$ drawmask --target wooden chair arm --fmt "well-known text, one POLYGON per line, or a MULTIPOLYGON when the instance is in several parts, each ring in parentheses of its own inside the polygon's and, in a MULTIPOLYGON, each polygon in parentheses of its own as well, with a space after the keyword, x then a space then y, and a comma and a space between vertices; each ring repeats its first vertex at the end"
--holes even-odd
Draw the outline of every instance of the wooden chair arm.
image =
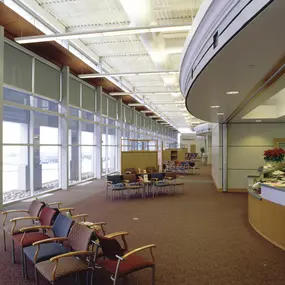
POLYGON ((7 219, 8 215, 8 214, 13 213, 28 213, 28 210, 10 210, 6 211, 3 211, 2 214, 4 217, 2 222, 2 226, 5 226, 5 223, 7 219))
POLYGON ((71 219, 74 219, 83 217, 84 222, 85 222, 87 217, 88 217, 88 214, 79 214, 71 216, 71 219))
POLYGON ((74 208, 72 207, 67 207, 58 209, 60 212, 68 212, 69 211, 70 212, 74 210, 74 208))
POLYGON ((37 225, 38 226, 25 227, 20 229, 20 232, 24 232, 38 229, 50 229, 53 227, 51 226, 37 225))
POLYGON ((94 226, 102 226, 108 224, 105 222, 95 222, 97 223, 92 223, 91 228, 94 226))
POLYGON ((92 253, 89 251, 73 251, 75 252, 71 252, 59 255, 51 258, 50 261, 52 262, 56 261, 61 258, 73 256, 84 255, 89 255, 92 253))
POLYGON ((58 207, 59 209, 60 207, 63 203, 61 202, 48 202, 47 204, 50 206, 57 205, 58 207))
POLYGON ((54 238, 50 238, 38 241, 33 243, 33 246, 39 245, 43 243, 47 243, 57 241, 64 241, 68 239, 67 237, 52 237, 54 238))
POLYGON ((7 211, 3 211, 2 214, 5 215, 9 214, 10 213, 24 212, 28 213, 28 210, 9 210, 7 211))
POLYGON ((158 178, 152 178, 149 180, 154 181, 158 181, 158 178))
POLYGON ((24 220, 39 220, 39 217, 33 217, 29 216, 27 217, 20 217, 11 219, 10 222, 14 222, 24 220))
POLYGON ((130 183, 130 180, 123 180, 120 182, 129 183, 130 183))
POLYGON ((105 183, 110 185, 114 183, 111 181, 105 181, 107 182, 105 183))
POLYGON ((144 250, 149 249, 151 250, 151 254, 154 262, 154 257, 152 252, 152 248, 156 247, 156 245, 154 244, 148 244, 150 245, 143 246, 133 250, 127 253, 121 257, 117 256, 119 259, 123 260, 127 258, 131 255, 144 250))
POLYGON ((125 231, 120 231, 122 232, 116 232, 109 234, 108 234, 103 237, 109 238, 113 238, 118 236, 122 236, 129 235, 129 233, 125 231))

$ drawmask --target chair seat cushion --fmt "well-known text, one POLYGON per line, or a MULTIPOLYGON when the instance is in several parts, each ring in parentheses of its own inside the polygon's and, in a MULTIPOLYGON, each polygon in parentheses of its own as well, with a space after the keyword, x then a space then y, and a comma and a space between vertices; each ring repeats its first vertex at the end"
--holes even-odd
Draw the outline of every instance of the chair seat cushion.
MULTIPOLYGON (((47 244, 42 244, 40 245, 40 249, 37 258, 36 263, 50 259, 52 257, 69 252, 64 246, 58 243, 45 243, 47 244)), ((24 248, 24 252, 28 259, 34 262, 34 256, 37 249, 37 246, 29 246, 24 248)))
POLYGON ((17 234, 12 236, 12 238, 17 245, 19 246, 26 247, 32 245, 34 242, 49 238, 50 238, 49 236, 41 232, 27 232, 25 236, 21 244, 21 240, 24 234, 17 234))
MULTIPOLYGON (((126 275, 138 270, 150 267, 151 267, 155 264, 153 262, 146 259, 140 256, 133 254, 126 259, 122 261, 121 261, 118 274, 121 276, 126 275)), ((116 270, 117 262, 119 261, 115 260, 106 259, 102 260, 98 260, 98 264, 104 268, 111 273, 114 274, 116 270)))
MULTIPOLYGON (((63 257, 65 258, 60 258, 58 261, 58 266, 55 273, 55 279, 57 279, 61 277, 66 276, 75 272, 86 271, 88 270, 88 265, 82 260, 75 257, 63 257)), ((46 261, 40 262, 35 265, 37 269, 47 280, 52 281, 52 273, 54 269, 56 263, 49 260, 46 261)))

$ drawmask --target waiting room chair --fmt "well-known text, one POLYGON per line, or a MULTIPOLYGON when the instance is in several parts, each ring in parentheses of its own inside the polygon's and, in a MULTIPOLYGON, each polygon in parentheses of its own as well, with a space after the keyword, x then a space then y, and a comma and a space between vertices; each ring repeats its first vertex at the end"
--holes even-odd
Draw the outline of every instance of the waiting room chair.
POLYGON ((54 284, 56 280, 74 273, 86 272, 86 285, 89 281, 89 270, 91 266, 91 260, 92 262, 91 253, 88 249, 91 239, 93 235, 93 230, 85 226, 75 223, 71 229, 68 237, 51 238, 34 243, 35 246, 41 246, 47 243, 52 243, 52 245, 57 247, 55 241, 61 241, 66 240, 69 246, 69 251, 65 253, 57 255, 47 260, 36 263, 35 267, 36 283, 38 285, 38 273, 39 273, 52 284, 54 284), (83 257, 88 257, 88 262, 86 258, 83 257))
POLYGON ((165 172, 165 179, 168 180, 171 185, 173 189, 173 193, 177 192, 176 191, 176 187, 178 186, 182 186, 184 190, 184 184, 183 182, 177 181, 177 179, 178 177, 176 173, 171 172, 167 172, 166 174, 165 172))
MULTIPOLYGON (((19 231, 22 232, 12 236, 12 262, 15 263, 15 245, 20 247, 22 264, 23 266, 23 248, 32 245, 36 241, 43 239, 50 238, 47 234, 42 231, 31 231, 31 227, 27 227, 27 229, 23 228, 19 231)), ((12 219, 11 222, 13 222, 15 227, 17 226, 17 222, 23 220, 28 220, 37 221, 39 224, 33 227, 34 230, 41 229, 50 229, 50 227, 54 221, 56 216, 59 212, 57 210, 49 207, 44 207, 40 213, 38 217, 23 217, 12 219)))
POLYGON ((11 222, 10 219, 15 218, 20 216, 31 217, 38 217, 40 212, 45 205, 45 203, 40 201, 36 199, 36 200, 32 201, 32 202, 29 207, 28 210, 10 210, 2 212, 3 218, 3 243, 5 252, 7 250, 6 239, 6 235, 12 236, 12 235, 20 233, 20 229, 24 227, 26 227, 30 225, 33 225, 33 219, 27 219, 19 220, 15 223, 11 222), (9 220, 7 221, 8 216, 9 220))
MULTIPOLYGON (((33 243, 33 245, 25 247, 23 250, 24 254, 23 265, 23 276, 27 278, 27 259, 34 264, 49 259, 54 256, 68 252, 68 250, 63 246, 59 243, 45 243, 43 244, 39 243, 40 240, 33 243)), ((48 236, 45 238, 62 237, 67 237, 74 222, 73 220, 62 214, 59 214, 56 218, 54 224, 51 226, 35 226, 36 229, 42 229, 46 230, 49 229, 48 236)), ((25 228, 21 230, 24 231, 30 230, 29 228, 25 228)))
MULTIPOLYGON (((166 189, 172 185, 166 180, 165 179, 165 173, 153 173, 151 174, 150 175, 150 180, 153 181, 153 184, 152 188, 156 187, 156 193, 158 196, 159 189, 160 189, 165 192, 166 192, 166 189)), ((155 194, 155 193, 153 190, 153 199, 155 194)))
MULTIPOLYGON (((136 195, 139 191, 140 189, 143 192, 143 188, 144 185, 140 182, 138 180, 137 176, 134 174, 125 174, 124 173, 122 182, 126 183, 125 184, 125 186, 127 193, 127 198, 131 197, 130 196, 130 192, 132 191, 136 193, 136 195)), ((144 194, 142 192, 142 197, 143 195, 144 194)))
POLYGON ((107 176, 106 189, 106 198, 107 200, 109 196, 108 193, 110 189, 111 191, 111 198, 113 201, 114 197, 114 193, 118 193, 120 194, 124 193, 122 191, 126 189, 125 184, 123 183, 121 175, 109 175, 107 176))
MULTIPOLYGON (((132 273, 143 269, 150 268, 152 269, 152 285, 156 284, 155 283, 155 260, 152 249, 156 246, 153 244, 147 245, 133 250, 128 252, 128 246, 126 240, 123 248, 120 244, 116 239, 117 235, 109 235, 102 237, 98 237, 99 243, 96 252, 96 264, 107 271, 111 274, 111 280, 113 281, 113 285, 116 285, 119 278, 124 278, 128 275, 132 273), (137 254, 137 253, 150 248, 151 260, 145 258, 137 254), (102 257, 98 257, 99 248, 101 248, 103 254, 104 260, 102 257)), ((123 231, 123 236, 127 235, 123 231)))

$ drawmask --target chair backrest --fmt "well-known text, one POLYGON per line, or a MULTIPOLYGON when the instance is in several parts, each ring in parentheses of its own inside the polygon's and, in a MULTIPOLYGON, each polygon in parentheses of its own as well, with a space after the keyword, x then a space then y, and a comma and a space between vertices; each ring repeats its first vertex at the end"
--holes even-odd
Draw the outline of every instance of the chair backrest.
POLYGON ((122 256, 124 254, 124 250, 119 243, 115 238, 109 238, 98 236, 99 242, 104 255, 105 256, 110 259, 113 260, 117 260, 116 255, 122 256))
POLYGON ((126 167, 125 172, 130 172, 128 173, 134 174, 138 173, 138 170, 135 168, 127 168, 126 167))
POLYGON ((44 207, 40 213, 39 218, 40 223, 41 225, 45 225, 49 226, 52 225, 53 222, 58 212, 54 209, 46 206, 47 207, 44 207))
POLYGON ((146 167, 147 174, 148 173, 152 173, 156 172, 156 168, 152 166, 153 167, 146 167))
POLYGON ((114 184, 121 183, 122 179, 121 180, 121 175, 108 175, 107 177, 107 181, 110 181, 114 184))
POLYGON ((67 237, 70 231, 72 224, 73 226, 74 221, 65 215, 61 214, 58 214, 53 225, 53 227, 52 229, 55 236, 56 237, 67 237))
POLYGON ((32 202, 29 207, 28 210, 29 215, 31 216, 38 217, 40 212, 45 205, 45 203, 40 201, 36 199, 37 200, 32 201, 32 202))
POLYGON ((165 173, 151 173, 150 176, 152 178, 157 178, 159 180, 163 180, 165 175, 165 173))
POLYGON ((176 173, 170 172, 166 172, 165 175, 165 177, 170 177, 174 179, 178 178, 177 177, 176 173))
POLYGON ((137 182, 137 178, 135 174, 124 174, 123 176, 123 180, 127 180, 131 182, 137 182))
POLYGON ((90 240, 94 232, 93 229, 88 228, 87 226, 76 223, 75 223, 71 229, 69 234, 68 236, 68 240, 69 244, 73 250, 78 251, 80 251, 87 250, 90 242, 90 240))

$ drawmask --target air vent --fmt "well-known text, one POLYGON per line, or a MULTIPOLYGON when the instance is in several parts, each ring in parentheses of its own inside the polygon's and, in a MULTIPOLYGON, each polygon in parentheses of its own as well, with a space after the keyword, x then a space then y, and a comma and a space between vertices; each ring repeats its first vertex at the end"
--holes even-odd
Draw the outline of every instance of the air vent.
POLYGON ((218 45, 218 41, 219 35, 218 30, 213 36, 213 48, 215 49, 218 45))

